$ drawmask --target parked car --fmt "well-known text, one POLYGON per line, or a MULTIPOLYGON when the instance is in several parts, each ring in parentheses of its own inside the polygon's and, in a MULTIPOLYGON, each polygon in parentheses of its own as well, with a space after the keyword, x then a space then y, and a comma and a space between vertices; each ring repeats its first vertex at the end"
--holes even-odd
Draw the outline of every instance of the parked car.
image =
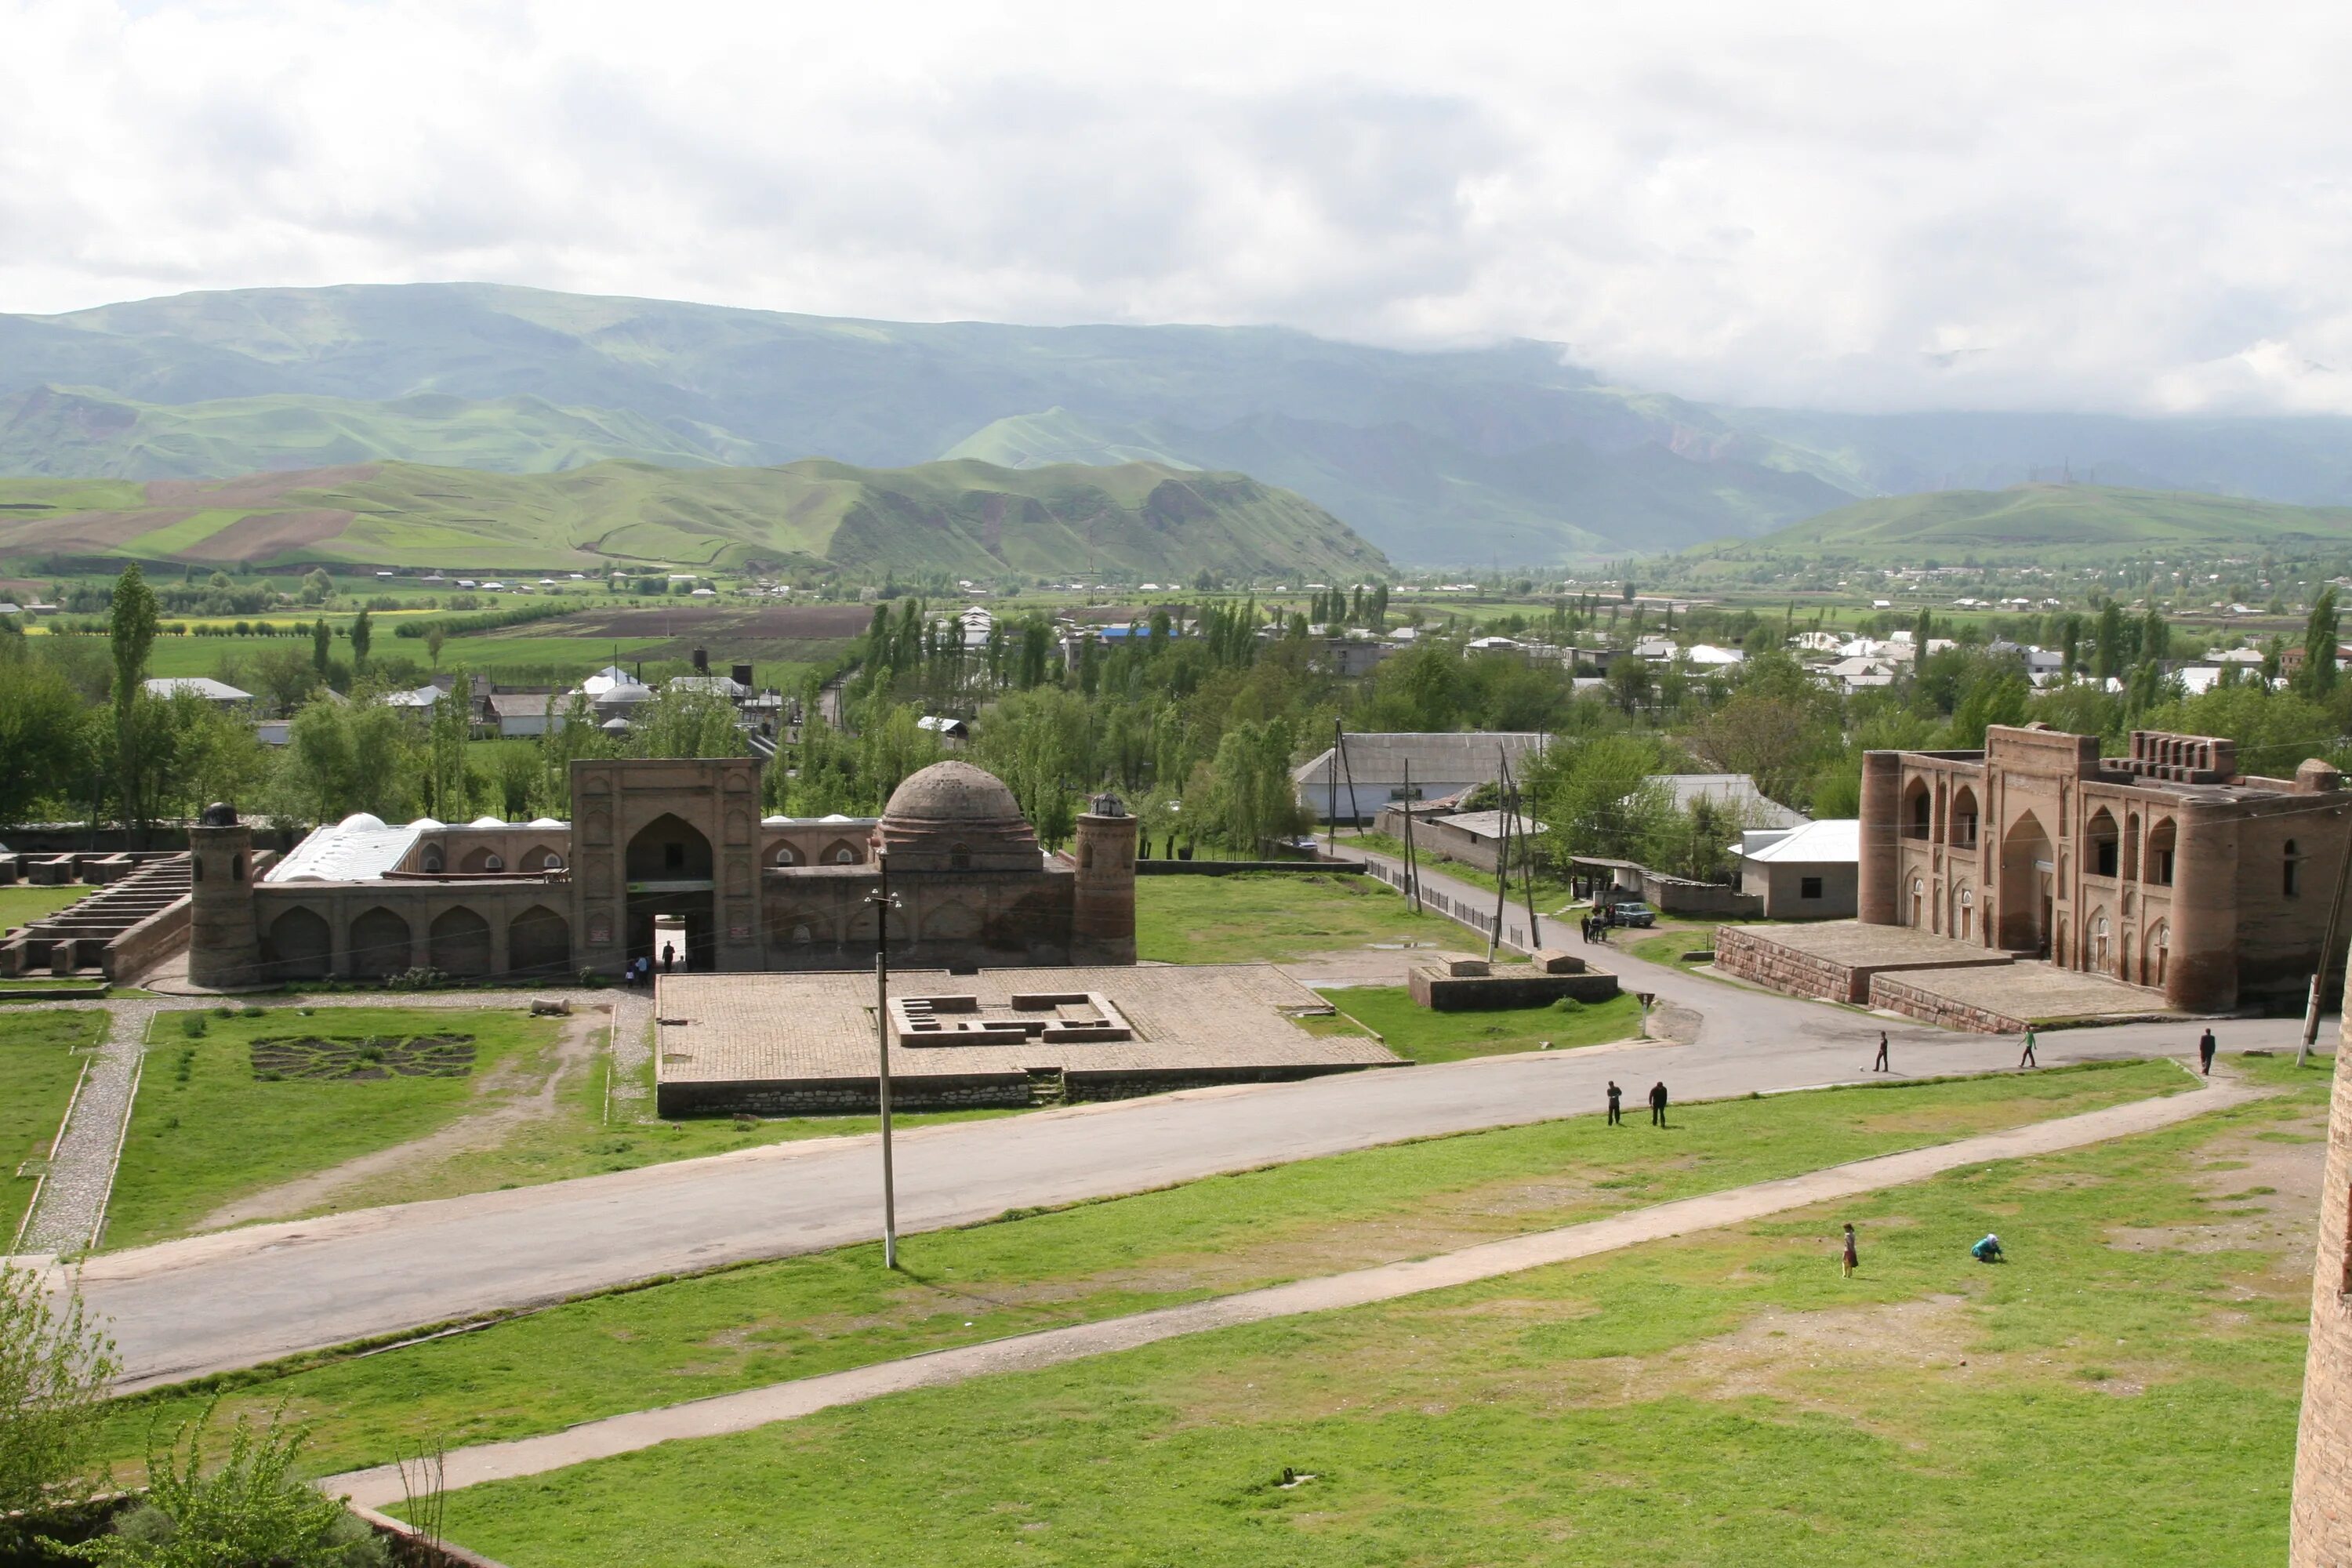
POLYGON ((1638 901, 1623 901, 1612 906, 1609 912, 1610 923, 1613 925, 1640 928, 1654 927, 1656 921, 1656 912, 1645 903, 1638 901))

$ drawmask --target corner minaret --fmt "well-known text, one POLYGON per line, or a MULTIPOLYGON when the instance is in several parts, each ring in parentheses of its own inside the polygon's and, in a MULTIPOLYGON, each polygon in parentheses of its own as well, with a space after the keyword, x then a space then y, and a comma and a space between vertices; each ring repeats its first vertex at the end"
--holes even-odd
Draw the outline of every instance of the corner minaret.
POLYGON ((191 830, 192 892, 188 977, 194 985, 230 990, 256 984, 260 977, 250 828, 241 823, 233 806, 218 803, 207 806, 191 830))
POLYGON ((1094 796, 1088 810, 1076 819, 1076 858, 1071 941, 1072 963, 1132 964, 1135 961, 1135 858, 1139 825, 1115 794, 1094 796))

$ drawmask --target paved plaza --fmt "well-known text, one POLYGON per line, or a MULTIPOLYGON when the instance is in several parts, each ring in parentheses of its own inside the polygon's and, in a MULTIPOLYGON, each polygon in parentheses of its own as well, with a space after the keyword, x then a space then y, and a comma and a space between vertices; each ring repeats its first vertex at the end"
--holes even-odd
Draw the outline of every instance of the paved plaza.
MULTIPOLYGON (((1297 1020, 1332 1014, 1327 1000, 1268 963, 1217 965, 896 972, 889 982, 897 1021, 888 1061, 899 1104, 1028 1104, 1034 1090, 1077 1100, 1112 1099, 1192 1085, 1281 1080, 1401 1063, 1399 1058, 1370 1037, 1313 1035, 1297 1020), (937 1027, 904 1028, 908 1015, 936 1021, 937 1027)), ((855 1109, 874 1097, 877 1073, 874 976, 866 973, 667 975, 658 982, 657 1095, 663 1112, 855 1109)))

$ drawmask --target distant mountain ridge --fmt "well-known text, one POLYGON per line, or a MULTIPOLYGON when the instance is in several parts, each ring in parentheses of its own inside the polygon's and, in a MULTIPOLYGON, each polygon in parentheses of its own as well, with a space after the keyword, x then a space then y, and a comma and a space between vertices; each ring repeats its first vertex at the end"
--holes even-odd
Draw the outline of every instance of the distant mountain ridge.
POLYGON ((1883 565, 1961 564, 1965 563, 2105 561, 2149 552, 2259 550, 2304 545, 2352 546, 2352 507, 2309 508, 2201 494, 2095 485, 2036 484, 1996 491, 1965 490, 1874 499, 1814 517, 1761 539, 1719 542, 1687 552, 1692 559, 1790 562, 1810 559, 1883 565))
POLYGON ((215 479, 105 480, 0 479, 0 553, 120 557, 204 563, 339 562, 492 572, 612 565, 737 566, 756 560, 791 571, 845 567, 869 575, 942 571, 972 577, 1108 575, 1188 581, 1201 570, 1251 575, 1318 574, 1347 582, 1391 569, 1378 551, 1314 503, 1247 477, 1134 463, 1106 468, 1047 467, 1014 471, 969 460, 881 470, 811 458, 775 468, 687 468, 606 460, 554 473, 521 475, 389 462, 215 479))
POLYGON ((0 315, 0 474, 162 479, 383 460, 451 464, 505 473, 556 472, 614 458, 685 468, 777 465, 812 457, 891 469, 961 456, 1016 468, 1063 461, 1241 471, 1306 495, 1401 561, 1432 563, 1538 562, 1654 551, 1765 532, 1874 493, 2012 484, 2063 468, 2150 489, 2192 489, 2308 504, 2352 502, 2352 421, 2335 419, 2168 420, 2008 413, 1864 416, 1717 406, 1606 383, 1551 345, 1520 341, 1472 351, 1411 353, 1330 342, 1285 329, 889 323, 468 283, 193 293, 55 316, 0 315))

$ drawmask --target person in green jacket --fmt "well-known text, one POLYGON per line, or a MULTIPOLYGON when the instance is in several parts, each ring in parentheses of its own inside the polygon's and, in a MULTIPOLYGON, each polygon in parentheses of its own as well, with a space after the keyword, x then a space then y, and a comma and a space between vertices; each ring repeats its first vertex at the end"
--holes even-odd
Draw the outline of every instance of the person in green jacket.
POLYGON ((1989 1234, 1969 1248, 1972 1258, 1980 1262, 1993 1263, 2005 1261, 2005 1256, 1999 1237, 1993 1234, 1989 1234))

